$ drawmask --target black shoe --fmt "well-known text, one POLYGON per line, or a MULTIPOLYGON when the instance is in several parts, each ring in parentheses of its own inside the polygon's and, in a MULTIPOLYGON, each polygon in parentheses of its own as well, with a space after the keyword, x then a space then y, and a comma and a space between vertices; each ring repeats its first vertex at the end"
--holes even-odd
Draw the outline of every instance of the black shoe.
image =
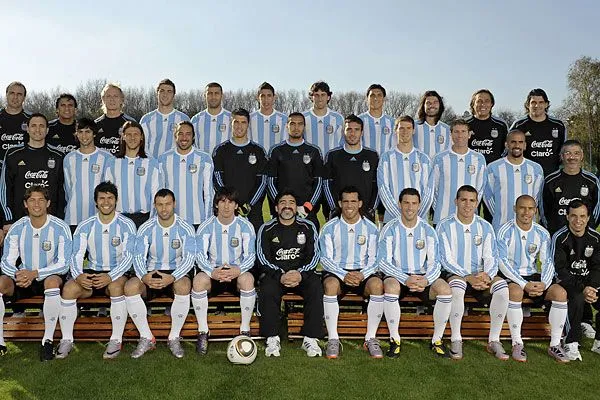
POLYGON ((197 337, 196 346, 196 350, 198 354, 202 355, 206 355, 208 351, 208 333, 206 332, 200 332, 197 337))
POLYGON ((448 351, 445 346, 441 340, 439 340, 432 343, 431 342, 430 348, 434 354, 435 354, 440 357, 445 358, 449 358, 450 356, 448 351))
POLYGON ((8 351, 6 345, 0 345, 0 356, 2 356, 6 355, 8 351))
POLYGON ((390 339, 390 347, 386 355, 390 358, 398 358, 400 355, 400 350, 401 342, 393 339, 390 339))
POLYGON ((53 343, 52 341, 47 339, 41 346, 40 349, 40 359, 42 362, 45 361, 50 361, 54 359, 55 357, 53 343))

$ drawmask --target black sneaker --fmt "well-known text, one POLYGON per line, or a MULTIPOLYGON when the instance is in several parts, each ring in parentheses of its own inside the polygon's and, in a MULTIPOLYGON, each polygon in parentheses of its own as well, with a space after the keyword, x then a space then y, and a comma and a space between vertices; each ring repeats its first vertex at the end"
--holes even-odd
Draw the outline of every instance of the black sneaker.
POLYGON ((437 340, 430 345, 431 350, 438 356, 444 358, 449 358, 450 354, 441 340, 437 340))
POLYGON ((394 339, 390 339, 390 347, 387 353, 387 356, 391 358, 398 358, 400 355, 400 348, 401 342, 394 339))
POLYGON ((0 356, 2 356, 6 355, 8 351, 6 345, 0 345, 0 356))
POLYGON ((55 357, 53 343, 51 340, 48 339, 41 345, 40 350, 40 359, 42 362, 45 361, 49 361, 54 359, 55 357))
POLYGON ((196 346, 196 350, 198 354, 202 355, 206 355, 208 351, 208 333, 206 332, 200 332, 197 337, 196 346))

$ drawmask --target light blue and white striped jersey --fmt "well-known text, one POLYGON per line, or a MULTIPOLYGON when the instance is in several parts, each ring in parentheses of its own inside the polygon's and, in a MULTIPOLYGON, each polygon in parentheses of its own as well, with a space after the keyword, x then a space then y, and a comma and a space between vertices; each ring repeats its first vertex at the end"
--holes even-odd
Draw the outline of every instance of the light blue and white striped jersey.
POLYGON ((178 123, 182 121, 188 121, 191 119, 186 114, 178 110, 174 109, 169 114, 163 114, 156 109, 144 115, 140 120, 140 124, 143 128, 145 137, 145 151, 148 157, 157 158, 162 154, 175 147, 174 134, 178 123))
POLYGON ((231 112, 222 108, 220 113, 214 116, 207 111, 209 110, 204 110, 193 116, 191 122, 194 127, 196 147, 207 154, 212 155, 214 148, 221 143, 231 138, 231 112))
POLYGON ((394 140, 394 118, 384 114, 379 118, 374 118, 368 111, 359 115, 363 122, 363 133, 362 140, 363 146, 376 151, 380 156, 395 147, 397 143, 394 140))
POLYGON ((72 252, 72 238, 69 226, 63 220, 51 215, 47 215, 47 219, 43 226, 38 229, 33 227, 28 216, 23 217, 13 224, 9 230, 4 241, 4 247, 1 264, 1 269, 4 274, 14 279, 16 271, 24 269, 31 271, 37 270, 39 275, 37 280, 41 281, 51 275, 67 274, 69 267, 69 262, 72 252), (20 257, 20 265, 16 263, 20 257))
POLYGON ((119 194, 116 207, 117 212, 130 213, 144 213, 155 212, 153 205, 154 194, 162 187, 162 183, 158 161, 153 158, 132 158, 125 156, 122 158, 114 158, 107 168, 105 176, 107 180, 112 182, 117 186, 119 194))
POLYGON ((196 237, 192 226, 175 214, 173 223, 168 227, 163 227, 160 223, 157 216, 151 218, 140 226, 137 234, 133 264, 136 275, 140 279, 149 272, 156 271, 172 271, 172 275, 176 281, 186 275, 194 266, 196 258, 196 237))
POLYGON ((73 254, 71 259, 70 272, 74 279, 82 273, 84 268, 84 257, 86 253, 88 262, 85 268, 108 274, 113 281, 117 279, 132 268, 133 252, 135 251, 136 229, 134 222, 120 213, 116 213, 112 221, 108 224, 103 224, 97 215, 84 220, 77 228, 73 236, 73 254))
POLYGON ((63 162, 64 178, 64 188, 66 197, 65 218, 66 223, 73 226, 77 225, 82 221, 96 214, 94 195, 94 189, 101 182, 105 180, 105 172, 113 157, 110 153, 102 149, 96 148, 91 154, 83 154, 78 150, 68 153, 65 157, 63 162))
POLYGON ((527 231, 521 229, 514 219, 504 224, 498 232, 497 238, 499 261, 499 269, 508 279, 518 284, 524 289, 527 281, 521 277, 529 276, 538 273, 537 260, 541 262, 541 280, 546 286, 546 290, 551 285, 555 272, 553 255, 550 249, 551 245, 550 236, 547 230, 537 223, 533 222, 532 227, 527 231))
POLYGON ((504 157, 493 162, 487 166, 486 173, 486 183, 484 191, 484 201, 493 217, 492 223, 495 230, 496 231, 505 223, 514 217, 514 206, 517 198, 522 195, 526 194, 531 196, 535 199, 537 204, 541 203, 544 180, 544 175, 542 167, 537 163, 531 160, 523 159, 522 163, 518 165, 510 163, 506 157, 504 157))
POLYGON ((452 143, 451 141, 450 126, 440 121, 434 126, 429 125, 426 121, 420 122, 422 121, 415 121, 415 131, 413 137, 414 146, 426 154, 431 160, 438 154, 451 148, 452 143))
POLYGON ((432 206, 434 211, 433 223, 437 225, 441 220, 448 217, 456 212, 455 198, 457 190, 464 185, 471 185, 478 191, 478 203, 482 198, 484 189, 486 164, 485 157, 480 153, 470 149, 464 154, 460 154, 456 153, 451 149, 438 154, 433 160, 432 172, 433 198, 432 206))
POLYGON ((267 155, 271 148, 271 147, 287 139, 288 135, 287 136, 286 126, 288 118, 287 115, 274 109, 272 115, 266 116, 258 110, 250 113, 250 139, 256 142, 264 148, 267 155))
POLYGON ((343 139, 344 119, 342 115, 332 110, 328 109, 326 114, 321 117, 315 115, 312 109, 303 113, 305 117, 305 129, 304 140, 308 143, 318 147, 323 155, 327 154, 331 150, 343 144, 343 139))
POLYGON ((213 188, 213 173, 214 167, 212 159, 208 154, 192 147, 192 151, 185 155, 180 154, 177 149, 170 150, 159 158, 159 162, 164 186, 174 192, 176 200, 176 213, 191 225, 203 223, 212 214, 213 188))
POLYGON ((438 238, 435 231, 425 220, 418 218, 416 225, 412 228, 406 227, 400 218, 396 218, 386 224, 379 235, 377 252, 379 268, 385 275, 395 277, 400 283, 405 284, 410 275, 424 275, 430 285, 441 276, 441 267, 439 259, 438 238))
POLYGON ((494 278, 498 270, 498 256, 496 239, 492 225, 480 217, 475 215, 471 224, 466 225, 460 222, 457 216, 453 215, 443 220, 437 225, 436 230, 440 244, 440 259, 442 268, 450 273, 461 277, 482 272, 486 272, 490 278, 494 278))
POLYGON ((319 243, 321 256, 320 261, 324 270, 334 274, 342 280, 349 271, 361 271, 365 280, 377 270, 376 256, 378 231, 376 225, 367 219, 361 217, 355 224, 348 224, 341 215, 332 219, 324 225, 319 237, 319 243))
POLYGON ((197 263, 201 270, 210 276, 215 268, 226 265, 239 267, 242 273, 248 271, 253 267, 256 256, 255 243, 256 245, 256 236, 252 224, 244 218, 236 216, 230 224, 226 225, 221 224, 216 216, 213 216, 207 220, 198 228, 196 236, 197 244, 197 263))
POLYGON ((421 198, 421 203, 419 211, 419 217, 426 218, 432 202, 431 163, 430 159, 423 153, 415 148, 409 153, 403 153, 397 147, 385 153, 384 153, 380 160, 377 171, 377 181, 379 192, 379 196, 386 209, 386 215, 385 220, 388 221, 392 218, 396 218, 400 217, 400 210, 398 204, 400 192, 405 188, 414 188, 419 191, 421 198))

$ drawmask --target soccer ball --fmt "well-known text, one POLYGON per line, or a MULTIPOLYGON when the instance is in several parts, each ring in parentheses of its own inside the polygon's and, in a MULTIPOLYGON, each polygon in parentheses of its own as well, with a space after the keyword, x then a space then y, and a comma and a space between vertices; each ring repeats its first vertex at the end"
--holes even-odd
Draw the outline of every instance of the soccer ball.
POLYGON ((250 364, 255 360, 257 353, 257 347, 254 341, 249 337, 244 335, 240 335, 231 340, 227 348, 227 354, 228 360, 234 364, 239 364, 246 365, 250 364))

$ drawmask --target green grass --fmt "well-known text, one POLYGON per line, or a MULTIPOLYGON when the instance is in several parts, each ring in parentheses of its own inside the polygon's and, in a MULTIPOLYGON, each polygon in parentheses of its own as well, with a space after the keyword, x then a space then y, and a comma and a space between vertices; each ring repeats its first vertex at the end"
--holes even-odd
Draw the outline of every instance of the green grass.
POLYGON ((264 357, 264 347, 261 342, 257 359, 251 366, 235 366, 227 361, 225 353, 226 343, 211 343, 209 354, 202 358, 194 354, 194 342, 185 342, 186 356, 180 360, 173 358, 163 342, 157 349, 138 360, 129 359, 135 344, 129 342, 117 360, 102 361, 103 346, 99 343, 78 343, 68 359, 42 363, 38 359, 38 343, 9 343, 10 353, 0 359, 0 399, 147 399, 337 399, 394 399, 398 398, 425 399, 492 399, 496 398, 549 399, 597 399, 600 356, 590 352, 591 340, 584 341, 583 361, 559 365, 545 354, 547 343, 526 343, 529 359, 528 363, 502 362, 485 353, 482 341, 465 342, 465 358, 460 361, 435 358, 428 348, 427 342, 404 340, 400 359, 371 360, 362 349, 360 341, 343 341, 344 349, 342 357, 336 361, 322 358, 309 359, 299 347, 300 341, 283 343, 282 356, 277 359, 264 357))

